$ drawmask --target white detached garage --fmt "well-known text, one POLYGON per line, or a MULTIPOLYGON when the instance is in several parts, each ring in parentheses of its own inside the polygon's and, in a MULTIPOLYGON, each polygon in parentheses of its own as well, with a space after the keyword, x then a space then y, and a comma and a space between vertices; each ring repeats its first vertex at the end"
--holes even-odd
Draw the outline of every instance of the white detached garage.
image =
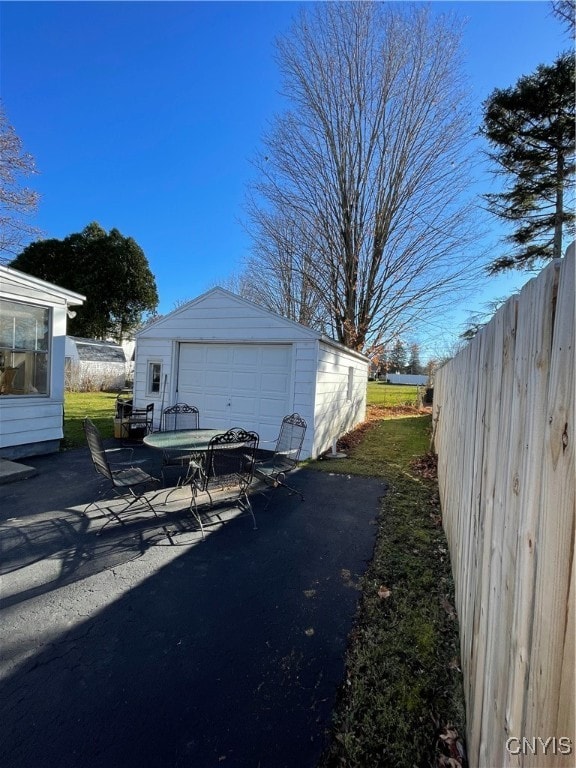
POLYGON ((201 427, 226 429, 240 426, 257 431, 262 441, 276 440, 283 416, 297 411, 309 424, 301 458, 316 457, 333 446, 331 442, 365 419, 368 359, 306 327, 275 314, 221 288, 215 288, 148 326, 137 334, 134 379, 134 401, 137 407, 153 402, 155 406, 155 428, 159 427, 161 409, 179 401, 199 407, 201 427))

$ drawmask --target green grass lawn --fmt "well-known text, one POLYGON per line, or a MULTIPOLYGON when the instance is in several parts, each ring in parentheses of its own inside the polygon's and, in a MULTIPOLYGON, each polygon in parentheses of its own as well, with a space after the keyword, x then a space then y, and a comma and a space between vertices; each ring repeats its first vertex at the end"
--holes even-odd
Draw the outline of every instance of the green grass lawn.
POLYGON ((103 438, 113 437, 114 431, 114 420, 117 393, 105 392, 66 392, 64 406, 64 439, 62 445, 62 449, 70 449, 85 445, 86 443, 82 427, 82 420, 87 416, 92 419, 98 428, 103 438))
POLYGON ((414 385, 395 385, 378 382, 368 382, 367 395, 367 400, 368 404, 389 407, 400 405, 416 405, 418 394, 418 387, 414 385))
MULTIPOLYGON (((64 439, 62 447, 68 449, 81 446, 85 444, 82 428, 82 419, 88 415, 96 424, 104 438, 113 437, 113 420, 115 413, 116 393, 99 392, 67 392, 65 396, 64 439)), ((378 382, 368 382, 367 403, 387 407, 406 404, 415 405, 417 397, 417 386, 389 385, 378 382)))

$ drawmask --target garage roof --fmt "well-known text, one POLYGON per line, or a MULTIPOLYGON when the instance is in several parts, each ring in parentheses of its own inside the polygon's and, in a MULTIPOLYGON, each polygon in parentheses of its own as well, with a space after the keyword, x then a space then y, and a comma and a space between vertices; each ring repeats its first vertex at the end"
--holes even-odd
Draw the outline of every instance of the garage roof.
POLYGON ((75 343, 78 354, 80 360, 98 362, 111 362, 124 364, 126 360, 124 349, 119 345, 113 342, 79 337, 68 337, 75 343))
POLYGON ((253 302, 235 294, 221 287, 217 286, 185 304, 168 314, 161 317, 149 324, 135 335, 145 335, 152 330, 169 323, 179 315, 185 313, 196 306, 200 305, 210 298, 221 298, 240 306, 244 305, 253 312, 257 312, 270 323, 271 321, 276 324, 280 323, 293 329, 295 338, 304 338, 320 340, 362 360, 369 360, 366 356, 348 348, 327 336, 297 322, 286 318, 253 302))

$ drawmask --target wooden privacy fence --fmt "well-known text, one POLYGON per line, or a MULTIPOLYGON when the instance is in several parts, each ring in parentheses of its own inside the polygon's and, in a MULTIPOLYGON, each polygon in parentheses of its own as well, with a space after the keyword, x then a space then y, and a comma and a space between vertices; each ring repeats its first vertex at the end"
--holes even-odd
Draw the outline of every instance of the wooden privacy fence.
POLYGON ((467 346, 435 375, 433 415, 443 521, 451 553, 460 626, 461 652, 467 712, 467 744, 471 768, 503 768, 507 766, 576 766, 574 722, 575 592, 574 557, 575 513, 574 393, 574 245, 561 260, 551 263, 516 296, 511 298, 467 346))

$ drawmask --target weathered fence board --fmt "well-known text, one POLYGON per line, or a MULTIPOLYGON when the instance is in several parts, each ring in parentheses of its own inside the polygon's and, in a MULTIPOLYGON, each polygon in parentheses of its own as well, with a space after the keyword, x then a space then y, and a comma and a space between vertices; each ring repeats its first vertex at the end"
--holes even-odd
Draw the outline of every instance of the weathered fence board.
POLYGON ((576 744, 574 729, 574 539, 575 517, 574 398, 574 250, 572 246, 565 258, 551 264, 506 303, 464 350, 436 373, 434 399, 435 443, 444 526, 451 552, 460 625, 462 664, 467 707, 469 760, 472 767, 541 766, 545 755, 554 755, 554 766, 575 766, 576 744))

